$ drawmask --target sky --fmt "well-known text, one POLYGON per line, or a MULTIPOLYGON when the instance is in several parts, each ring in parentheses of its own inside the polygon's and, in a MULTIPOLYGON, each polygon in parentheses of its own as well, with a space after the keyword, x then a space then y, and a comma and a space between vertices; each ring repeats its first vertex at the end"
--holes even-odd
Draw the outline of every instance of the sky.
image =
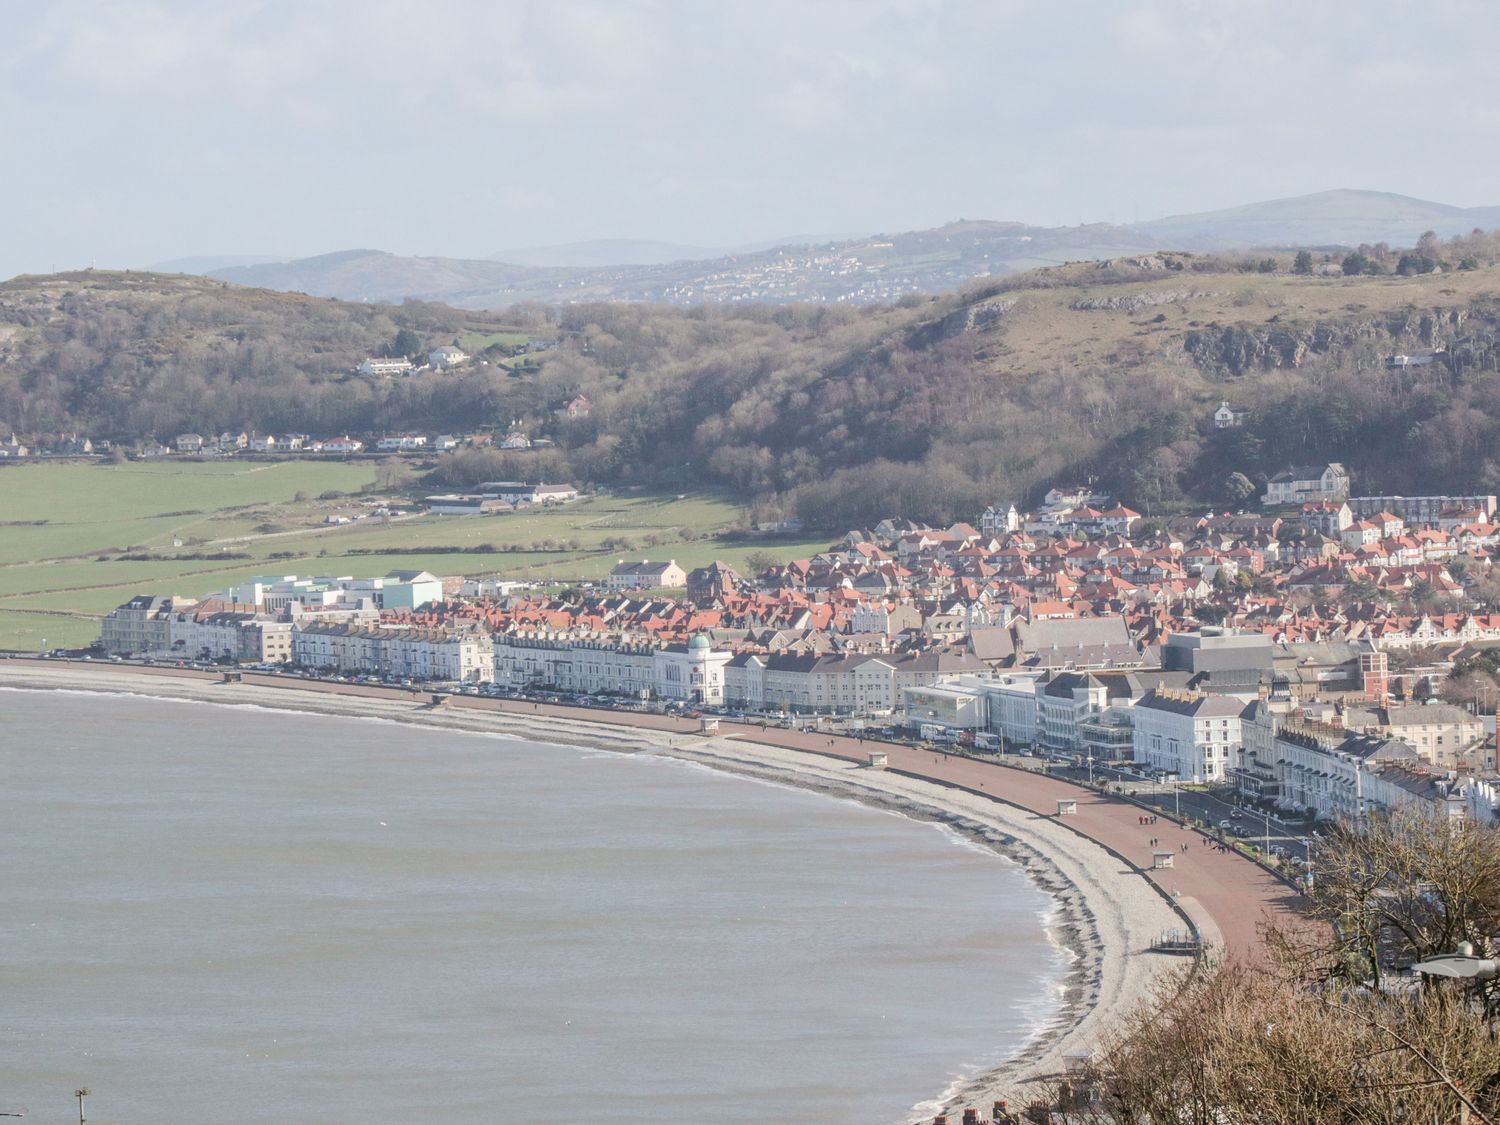
POLYGON ((1391 191, 1463 206, 1500 205, 1500 86, 1490 78, 1500 11, 1490 0, 1232 0, 398 0, 238 0, 234 3, 0 0, 0 134, 8 141, 0 188, 0 277, 85 266, 137 267, 191 255, 256 254, 296 257, 353 248, 461 257, 593 238, 641 238, 721 248, 783 237, 923 229, 962 217, 1048 224, 1140 220, 1343 187, 1391 191))

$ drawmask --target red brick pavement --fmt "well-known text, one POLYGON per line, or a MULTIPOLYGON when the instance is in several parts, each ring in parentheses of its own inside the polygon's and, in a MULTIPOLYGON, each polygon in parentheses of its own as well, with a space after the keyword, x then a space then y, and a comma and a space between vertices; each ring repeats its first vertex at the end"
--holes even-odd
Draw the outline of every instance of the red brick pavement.
POLYGON ((1077 814, 1066 819, 1069 826, 1126 858, 1161 888, 1177 894, 1190 913, 1205 912, 1219 931, 1225 952, 1231 955, 1254 955, 1261 945, 1258 929, 1263 920, 1289 921, 1298 901, 1297 893, 1284 882, 1238 852, 1220 852, 1200 834, 1161 816, 1153 826, 1138 822, 1148 812, 1131 803, 1061 779, 985 761, 904 746, 805 732, 775 730, 738 733, 730 728, 730 736, 864 762, 872 749, 886 752, 890 768, 997 799, 1045 816, 1055 816, 1059 798, 1077 800, 1077 814), (1175 850, 1173 869, 1151 871, 1152 850, 1175 850), (1160 849, 1152 849, 1149 840, 1160 839, 1160 849))

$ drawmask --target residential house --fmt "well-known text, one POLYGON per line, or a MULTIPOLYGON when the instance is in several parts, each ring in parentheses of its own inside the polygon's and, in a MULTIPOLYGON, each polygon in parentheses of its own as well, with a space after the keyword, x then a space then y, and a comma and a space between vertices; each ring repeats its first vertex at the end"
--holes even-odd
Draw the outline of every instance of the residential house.
POLYGON ((737 594, 749 585, 741 575, 728 564, 715 560, 708 565, 688 572, 686 579, 686 597, 699 607, 709 607, 737 594))
POLYGON ((1408 524, 1436 524, 1447 511, 1479 509, 1487 520, 1497 512, 1497 497, 1493 494, 1462 495, 1403 496, 1393 495, 1352 497, 1349 502, 1354 515, 1359 518, 1368 518, 1384 512, 1400 518, 1408 524))
POLYGON ((628 563, 621 559, 606 578, 606 588, 613 590, 635 589, 684 588, 687 582, 687 573, 672 560, 665 563, 651 563, 648 559, 637 563, 628 563))
POLYGON ((1343 465, 1338 463, 1329 463, 1325 465, 1295 466, 1270 477, 1263 502, 1270 506, 1299 505, 1309 502, 1346 500, 1349 496, 1350 478, 1343 465))
POLYGON ((425 435, 400 434, 383 436, 377 440, 375 448, 380 452, 417 452, 426 449, 429 441, 425 435))
POLYGON ((404 357, 368 357, 358 366, 358 372, 363 375, 380 377, 404 374, 410 371, 412 367, 411 361, 404 357))
POLYGON ((1250 413, 1250 408, 1231 404, 1227 401, 1222 401, 1220 405, 1213 413, 1212 420, 1214 428, 1220 430, 1242 426, 1248 418, 1250 413))
POLYGON ((428 363, 434 370, 442 370, 459 365, 468 360, 469 356, 456 346, 449 345, 436 348, 428 353, 428 363))
POLYGON ((1389 368, 1402 368, 1431 366, 1435 361, 1437 355, 1433 352, 1421 352, 1412 354, 1395 354, 1387 357, 1385 365, 1389 368))
POLYGON ((1354 516, 1349 501, 1317 501, 1304 504, 1301 515, 1301 522, 1307 527, 1325 536, 1337 538, 1354 523, 1354 516))
POLYGON ((992 504, 986 508, 979 521, 979 529, 984 535, 1001 536, 1020 530, 1022 522, 1020 514, 1014 504, 1000 505, 992 504))

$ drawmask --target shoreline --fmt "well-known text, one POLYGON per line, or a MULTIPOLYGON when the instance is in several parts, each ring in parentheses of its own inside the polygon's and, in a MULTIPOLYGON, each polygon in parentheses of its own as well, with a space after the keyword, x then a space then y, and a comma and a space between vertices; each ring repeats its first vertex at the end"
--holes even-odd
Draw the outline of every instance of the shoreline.
POLYGON ((287 677, 258 677, 239 684, 177 670, 0 660, 0 686, 28 690, 75 690, 388 721, 626 753, 653 753, 727 772, 873 805, 916 819, 936 821, 1016 864, 1055 904, 1044 924, 1049 942, 1069 959, 1047 1000, 1051 1013, 1010 1056, 953 1081, 948 1088, 914 1104, 909 1121, 1005 1096, 1019 1104, 1035 1083, 1064 1073, 1067 1054, 1097 1047, 1117 1014, 1146 998, 1155 982, 1186 963, 1180 956, 1150 952, 1150 945, 1162 931, 1182 927, 1183 911, 1173 899, 1115 850, 1052 816, 1041 815, 1006 800, 898 769, 873 770, 852 757, 761 741, 754 730, 702 734, 686 721, 626 712, 561 716, 556 709, 430 706, 427 694, 337 690, 351 685, 315 683, 287 677))

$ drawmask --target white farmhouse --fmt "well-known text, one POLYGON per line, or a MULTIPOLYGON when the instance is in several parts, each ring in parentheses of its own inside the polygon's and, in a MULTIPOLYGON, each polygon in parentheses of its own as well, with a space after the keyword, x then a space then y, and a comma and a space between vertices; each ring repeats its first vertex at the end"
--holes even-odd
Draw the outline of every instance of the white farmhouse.
POLYGON ((467 354, 457 347, 449 345, 436 348, 428 353, 428 363, 434 370, 441 370, 461 364, 469 358, 467 354))

